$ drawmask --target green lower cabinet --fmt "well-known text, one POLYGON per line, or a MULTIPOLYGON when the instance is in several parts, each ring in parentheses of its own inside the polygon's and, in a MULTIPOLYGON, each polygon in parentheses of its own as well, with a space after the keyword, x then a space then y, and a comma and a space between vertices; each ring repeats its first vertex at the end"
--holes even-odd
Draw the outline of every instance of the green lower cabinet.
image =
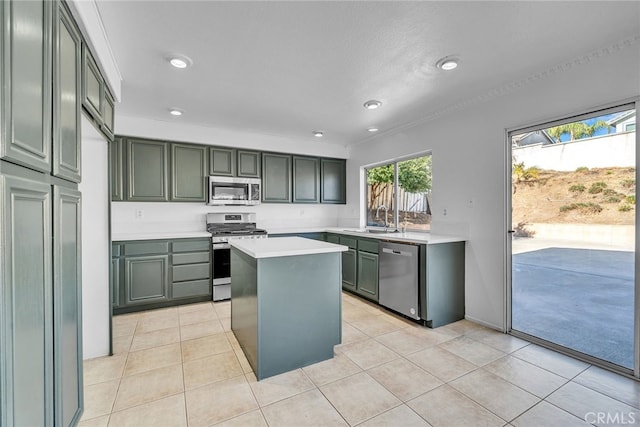
POLYGON ((81 197, 80 191, 54 186, 54 209, 53 213, 54 225, 53 253, 54 265, 53 287, 54 341, 54 363, 55 425, 64 426, 76 425, 79 421, 83 406, 82 341, 81 314, 82 310, 81 279, 81 197))
POLYGON ((340 239, 339 235, 335 234, 327 233, 326 237, 326 241, 330 243, 338 244, 340 243, 340 239))
POLYGON ((125 258, 124 266, 125 272, 124 286, 125 290, 125 302, 127 305, 136 304, 142 304, 165 301, 169 299, 169 255, 165 254, 163 255, 153 255, 129 257, 125 258))
POLYGON ((378 300, 378 283, 379 279, 378 270, 378 254, 358 251, 357 258, 357 284, 356 291, 357 293, 377 302, 378 300))
POLYGON ((356 291, 357 263, 357 251, 354 249, 349 249, 349 250, 342 252, 342 285, 343 289, 349 290, 354 292, 356 291))
POLYGON ((133 241, 113 243, 112 250, 111 278, 112 282, 112 306, 114 314, 118 314, 211 300, 211 243, 209 238, 192 238, 188 239, 133 241))
POLYGON ((2 377, 0 384, 0 426, 54 426, 53 413, 53 354, 52 299, 53 292, 52 267, 52 186, 33 180, 0 175, 0 186, 2 222, 2 232, 0 236, 0 262, 2 273, 0 277, 0 349, 0 370, 2 377))

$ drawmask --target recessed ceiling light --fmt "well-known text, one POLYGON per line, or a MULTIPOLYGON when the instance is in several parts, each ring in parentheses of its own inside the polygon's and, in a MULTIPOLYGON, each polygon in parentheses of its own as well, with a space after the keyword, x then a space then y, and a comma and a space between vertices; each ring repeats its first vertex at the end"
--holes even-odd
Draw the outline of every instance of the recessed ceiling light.
POLYGON ((179 116, 183 115, 183 111, 179 109, 173 108, 169 110, 169 113, 174 116, 179 116))
POLYGON ((168 58, 169 63, 174 67, 179 69, 183 69, 188 67, 192 65, 193 61, 189 58, 183 55, 170 55, 168 58))
POLYGON ((436 63, 436 67, 445 71, 449 71, 454 69, 458 67, 458 65, 459 59, 455 57, 451 56, 449 56, 441 59, 436 63))
POLYGON ((313 135, 316 137, 323 137, 324 134, 323 131, 313 131, 313 135))
POLYGON ((379 108, 382 104, 383 103, 377 100, 369 100, 363 104, 366 109, 370 109, 371 110, 379 108))
POLYGON ((367 129, 367 131, 372 133, 377 132, 380 130, 376 127, 371 127, 367 129))

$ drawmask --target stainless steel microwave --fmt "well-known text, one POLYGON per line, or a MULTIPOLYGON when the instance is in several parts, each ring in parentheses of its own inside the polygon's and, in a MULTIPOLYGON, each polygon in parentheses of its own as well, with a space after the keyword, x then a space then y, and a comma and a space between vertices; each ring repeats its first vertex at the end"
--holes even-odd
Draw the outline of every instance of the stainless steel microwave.
POLYGON ((216 176, 208 176, 208 205, 256 205, 260 203, 261 195, 261 180, 258 178, 243 178, 216 176))

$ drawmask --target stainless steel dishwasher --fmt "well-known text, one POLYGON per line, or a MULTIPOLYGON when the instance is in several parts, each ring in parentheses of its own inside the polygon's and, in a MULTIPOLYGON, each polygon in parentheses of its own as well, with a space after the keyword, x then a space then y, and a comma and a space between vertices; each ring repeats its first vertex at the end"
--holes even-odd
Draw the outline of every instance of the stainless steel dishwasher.
POLYGON ((419 321, 420 318, 419 305, 418 275, 419 263, 418 255, 420 246, 412 244, 405 244, 381 241, 379 259, 379 304, 419 321))

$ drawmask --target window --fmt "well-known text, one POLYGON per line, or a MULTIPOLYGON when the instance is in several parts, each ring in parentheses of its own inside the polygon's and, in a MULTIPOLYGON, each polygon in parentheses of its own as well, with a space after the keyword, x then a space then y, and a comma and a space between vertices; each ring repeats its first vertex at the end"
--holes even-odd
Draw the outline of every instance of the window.
POLYGON ((432 155, 428 154, 413 158, 365 169, 366 175, 366 226, 387 227, 391 229, 405 228, 411 230, 429 231, 431 222, 431 211, 432 155))
POLYGON ((625 124, 625 131, 627 132, 631 132, 636 130, 636 123, 625 124))

